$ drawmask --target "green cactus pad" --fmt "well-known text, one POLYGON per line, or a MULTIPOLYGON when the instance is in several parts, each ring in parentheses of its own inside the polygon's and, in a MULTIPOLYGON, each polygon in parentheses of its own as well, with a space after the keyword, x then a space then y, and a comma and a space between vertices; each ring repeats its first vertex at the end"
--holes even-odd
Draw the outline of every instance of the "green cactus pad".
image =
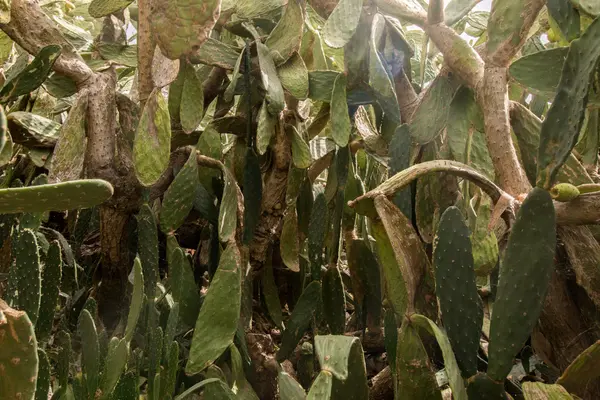
POLYGON ((68 385, 69 379, 70 359, 72 351, 71 346, 71 337, 69 333, 65 331, 59 331, 55 337, 55 340, 58 345, 58 359, 56 369, 57 378, 60 388, 66 389, 68 385))
POLYGON ((123 9, 133 2, 133 0, 93 0, 89 3, 88 10, 91 17, 98 18, 103 17, 117 12, 123 9))
POLYGON ((268 112, 267 105, 266 101, 264 101, 259 111, 258 120, 258 124, 256 142, 257 151, 261 155, 265 153, 270 143, 272 138, 275 134, 277 118, 273 116, 268 112))
POLYGON ((10 269, 8 285, 9 289, 8 293, 13 307, 26 312, 31 322, 35 325, 38 319, 41 297, 41 268, 37 241, 35 233, 29 229, 22 230, 13 232, 12 239, 12 251, 16 260, 10 269))
POLYGON ((196 320, 200 311, 201 300, 198 288, 196 285, 192 269, 188 260, 181 248, 176 248, 173 255, 172 260, 169 264, 170 272, 169 276, 173 298, 180 306, 180 316, 182 321, 190 327, 196 325, 196 320))
POLYGON ((283 87, 293 96, 300 100, 304 100, 308 97, 309 91, 309 72, 303 59, 296 51, 286 62, 278 67, 277 72, 283 87))
POLYGON ((563 67, 561 79, 553 102, 542 125, 538 155, 537 185, 548 189, 553 186, 558 171, 568 158, 577 141, 584 119, 585 110, 587 105, 591 81, 590 76, 595 69, 597 61, 600 56, 600 46, 596 45, 600 37, 600 20, 596 19, 589 26, 579 39, 572 42, 563 67))
POLYGON ((329 268, 328 268, 323 277, 322 284, 322 292, 323 312, 331 333, 335 335, 340 335, 344 333, 345 329, 346 316, 345 305, 345 298, 344 289, 341 276, 338 268, 334 266, 329 268))
POLYGON ((161 398, 170 398, 175 392, 177 380, 178 365, 179 357, 179 345, 177 341, 172 341, 168 351, 167 362, 166 368, 163 370, 164 372, 161 378, 161 398))
POLYGON ((417 332, 415 327, 410 324, 405 322, 400 330, 396 353, 396 359, 389 362, 396 362, 396 375, 398 388, 401 388, 403 394, 406 398, 415 399, 442 400, 441 392, 438 387, 429 357, 417 332))
POLYGON ((199 183, 198 178, 198 165, 195 152, 191 152, 190 156, 173 181, 165 193, 164 196, 160 213, 160 226, 162 231, 166 234, 171 233, 181 226, 192 209, 196 193, 196 187, 199 183))
POLYGON ((81 338, 82 346, 82 368, 85 385, 85 390, 89 398, 94 398, 99 384, 100 364, 100 349, 98 340, 98 336, 95 324, 92 316, 88 310, 84 309, 80 315, 78 325, 78 331, 81 338))
POLYGON ((484 373, 478 373, 468 380, 467 392, 469 399, 482 400, 508 400, 509 398, 504 389, 502 382, 494 382, 489 376, 484 373))
POLYGON ((180 114, 180 120, 183 130, 188 134, 194 131, 200 124, 204 115, 204 95, 202 82, 197 75, 195 68, 187 61, 185 61, 183 66, 185 75, 182 90, 179 116, 180 114))
POLYGON ((282 400, 306 400, 306 393, 303 387, 291 376, 285 372, 281 369, 278 374, 278 382, 279 392, 282 400))
POLYGON ((223 173, 224 183, 224 189, 219 210, 218 225, 219 237, 222 242, 227 242, 233 239, 236 233, 238 204, 238 187, 235 178, 228 168, 224 167, 223 173))
POLYGON ((25 312, 12 309, 5 302, 0 299, 0 393, 8 399, 32 399, 35 394, 39 360, 37 350, 37 344, 33 325, 25 312))
POLYGON ((296 346, 302 337, 305 331, 310 325, 310 323, 317 309, 321 308, 320 300, 321 286, 319 281, 314 281, 305 287, 300 297, 295 305, 289 320, 287 322, 285 331, 283 332, 281 345, 276 356, 277 360, 281 362, 290 356, 296 346))
POLYGON ((214 275, 198 317, 192 339, 188 361, 185 370, 187 374, 193 375, 203 371, 226 350, 228 346, 232 344, 240 316, 241 300, 242 269, 240 252, 234 241, 230 242, 221 256, 218 268, 214 275))
POLYGON ((384 63, 378 51, 380 39, 384 33, 386 25, 385 19, 382 14, 378 13, 373 17, 370 40, 369 69, 369 84, 374 91, 377 99, 379 103, 391 120, 400 122, 400 113, 396 96, 395 87, 392 81, 384 63))
POLYGON ((139 400, 139 378, 136 373, 131 372, 127 372, 121 376, 110 398, 112 400, 139 400))
POLYGON ((31 212, 60 211, 92 207, 102 203, 109 199, 113 194, 113 188, 111 184, 103 180, 97 179, 86 179, 53 184, 42 185, 31 187, 0 189, 0 214, 8 213, 31 212))
POLYGON ((549 96, 553 96, 559 83, 564 62, 568 52, 568 47, 559 47, 552 49, 544 50, 524 56, 514 61, 509 68, 509 74, 518 82, 527 88, 533 93, 549 96), (544 65, 544 74, 539 74, 539 66, 544 65))
POLYGON ((575 358, 562 374, 556 382, 564 387, 571 393, 584 397, 588 386, 593 380, 597 379, 600 373, 600 341, 598 341, 585 350, 575 358))
POLYGON ((477 355, 483 319, 482 303, 477 292, 477 288, 469 230, 459 209, 455 207, 449 207, 443 214, 440 221, 434 247, 433 255, 435 272, 436 290, 442 314, 442 319, 464 379, 477 373, 477 355))
POLYGON ((156 182, 167 168, 169 163, 171 147, 171 133, 170 116, 167 103, 159 89, 154 89, 147 102, 142 113, 135 136, 133 150, 133 160, 137 177, 141 184, 145 186, 150 186, 156 182))
POLYGON ((144 302, 144 279, 141 265, 139 257, 136 257, 134 261, 134 284, 126 327, 125 335, 125 339, 128 343, 132 340, 144 302))
POLYGON ((271 32, 265 43, 271 52, 274 60, 277 65, 284 63, 291 57, 294 52, 299 50, 302 41, 304 21, 304 3, 297 1, 287 2, 285 10, 274 29, 271 32))
POLYGON ((116 386, 119 379, 124 371, 129 353, 129 345, 126 338, 120 339, 113 337, 108 347, 108 352, 102 376, 100 388, 102 394, 100 398, 102 400, 109 399, 116 386))
POLYGON ((503 381, 511 370, 513 363, 513 359, 527 339, 539 317, 554 266, 554 258, 556 243, 556 218, 553 204, 549 192, 540 188, 534 188, 527 197, 517 214, 516 221, 512 229, 501 265, 499 281, 494 308, 491 319, 488 374, 494 381, 503 381))
POLYGON ((323 263, 323 252, 324 244, 327 233, 327 228, 329 224, 329 211, 324 193, 320 193, 316 196, 309 222, 308 235, 308 250, 309 260, 311 264, 312 277, 315 279, 320 280, 321 276, 321 267, 323 263))
POLYGON ((42 349, 37 349, 39 362, 38 369, 38 376, 36 385, 35 400, 48 400, 48 395, 50 387, 50 380, 51 376, 50 365, 48 358, 46 354, 42 349))
POLYGON ((50 334, 53 324, 55 310, 58 302, 59 292, 61 284, 62 272, 62 262, 61 249, 58 241, 53 241, 50 245, 45 260, 41 276, 42 280, 41 285, 41 300, 38 319, 36 325, 36 334, 38 341, 42 342, 46 340, 50 334))
POLYGON ((446 126, 448 119, 450 107, 453 98, 456 91, 456 85, 448 78, 444 76, 438 76, 427 90, 421 102, 412 117, 410 125, 410 133, 413 141, 419 144, 423 144, 430 143, 438 137, 446 126))
POLYGON ((331 135, 335 143, 340 147, 344 147, 348 145, 351 132, 351 123, 348 111, 347 97, 346 92, 347 80, 345 74, 339 74, 334 83, 330 105, 330 111, 331 135))
POLYGON ((278 76, 274 60, 268 47, 260 42, 256 42, 256 47, 260 68, 260 74, 262 82, 266 91, 266 95, 265 97, 268 111, 273 115, 277 115, 284 109, 285 105, 284 91, 278 76))
POLYGON ((423 315, 413 314, 410 319, 411 323, 419 327, 435 338, 442 352, 444 361, 444 365, 451 389, 455 400, 468 400, 467 395, 460 369, 459 369, 454 352, 446 334, 431 320, 423 315))
POLYGON ((183 56, 189 56, 197 53, 198 49, 208 38, 220 14, 220 1, 214 0, 199 2, 192 2, 180 0, 158 4, 152 11, 152 28, 156 35, 157 43, 165 56, 172 60, 176 60, 183 56))
POLYGON ((312 384, 308 394, 305 400, 328 400, 331 398, 331 394, 333 382, 333 377, 330 371, 322 370, 312 384))
POLYGON ((18 111, 10 113, 7 117, 7 123, 13 143, 20 144, 30 147, 36 147, 50 148, 54 147, 59 137, 61 125, 54 121, 39 115, 27 112, 18 111))
POLYGON ((41 49, 33 61, 13 78, 6 82, 0 91, 0 103, 4 103, 17 98, 22 95, 27 94, 33 91, 43 84, 51 71, 54 64, 61 52, 61 47, 57 45, 50 45, 41 49))
POLYGON ((160 392, 160 365, 163 349, 163 332, 161 327, 156 327, 154 328, 149 328, 148 339, 148 398, 153 399, 158 397, 160 392))
POLYGON ((332 11, 323 28, 323 37, 326 44, 333 48, 342 48, 352 37, 359 23, 360 17, 362 12, 363 0, 341 0, 332 11))
POLYGON ((49 174, 49 178, 51 182, 61 182, 79 179, 83 170, 87 144, 86 129, 86 122, 88 106, 88 95, 79 96, 71 109, 65 123, 61 126, 59 139, 53 151, 49 174))
POLYGON ((278 289, 274 278, 272 260, 272 247, 268 251, 264 267, 262 271, 261 282, 262 293, 267 310, 271 318, 277 327, 283 328, 282 309, 279 297, 278 289))
POLYGON ((158 235, 156 221, 152 210, 147 204, 143 204, 136 218, 137 219, 138 241, 138 253, 142 267, 144 279, 144 295, 153 300, 156 290, 156 285, 158 278, 158 261, 159 257, 158 248, 158 235))
POLYGON ((330 102, 335 81, 339 74, 339 72, 326 70, 309 71, 309 98, 316 101, 330 102))
POLYGON ((289 207, 285 212, 280 240, 280 251, 282 260, 287 268, 295 272, 300 272, 300 260, 299 262, 300 247, 298 233, 298 219, 296 207, 294 205, 289 207))

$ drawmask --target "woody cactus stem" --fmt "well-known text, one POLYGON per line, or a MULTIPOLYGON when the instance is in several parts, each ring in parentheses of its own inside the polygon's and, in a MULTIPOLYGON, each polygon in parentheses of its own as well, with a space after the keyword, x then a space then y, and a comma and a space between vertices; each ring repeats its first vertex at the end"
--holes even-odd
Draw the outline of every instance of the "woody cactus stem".
POLYGON ((531 186, 527 178, 524 168, 520 165, 515 147, 511 136, 509 114, 509 102, 507 88, 507 67, 490 67, 486 64, 483 83, 483 89, 480 93, 480 102, 484 111, 485 136, 496 174, 501 187, 506 191, 514 196, 529 192, 531 186))

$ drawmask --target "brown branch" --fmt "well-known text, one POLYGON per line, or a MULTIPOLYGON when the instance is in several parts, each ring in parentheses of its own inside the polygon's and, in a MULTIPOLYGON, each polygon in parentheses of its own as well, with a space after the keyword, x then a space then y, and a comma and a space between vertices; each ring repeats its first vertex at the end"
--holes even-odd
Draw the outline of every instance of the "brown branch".
POLYGON ((441 0, 430 0, 429 2, 427 22, 429 25, 433 25, 444 22, 444 2, 441 0))
POLYGON ((468 86, 477 92, 483 80, 484 74, 484 62, 476 50, 472 47, 451 28, 442 23, 434 25, 429 25, 425 26, 425 30, 429 37, 444 56, 444 61, 457 76, 468 86))
POLYGON ((16 43, 32 55, 36 55, 43 48, 49 45, 59 45, 63 48, 61 55, 55 62, 53 67, 56 72, 72 79, 78 86, 82 84, 92 76, 93 72, 78 54, 74 48, 54 25, 51 20, 43 11, 36 0, 11 0, 11 21, 7 24, 0 24, 0 28, 16 43))
POLYGON ((506 6, 507 2, 497 1, 493 2, 490 16, 488 24, 490 38, 487 43, 486 65, 501 67, 507 67, 526 41, 529 31, 536 19, 543 6, 546 4, 546 0, 525 0, 520 3, 514 1, 512 4, 519 4, 520 8, 517 16, 514 9, 512 15, 507 12, 506 6), (520 22, 520 26, 516 27, 514 25, 520 22), (515 28, 512 32, 508 32, 511 28, 515 28))
POLYGON ((557 218, 557 225, 585 225, 600 224, 600 193, 589 193, 581 196, 569 202, 554 202, 557 218))
POLYGON ((142 109, 154 87, 152 75, 152 65, 154 53, 156 45, 154 37, 151 31, 151 20, 152 0, 138 0, 138 34, 137 38, 138 46, 138 88, 140 104, 142 109))
POLYGON ((407 21, 421 27, 426 26, 427 17, 427 13, 421 6, 416 4, 413 2, 405 2, 402 0, 375 0, 375 3, 381 12, 388 14, 407 21))
POLYGON ((524 169, 519 162, 516 150, 512 140, 509 115, 509 102, 507 84, 507 68, 501 67, 485 67, 483 90, 479 92, 484 117, 486 141, 496 174, 497 179, 503 189, 515 197, 521 194, 530 192, 531 187, 524 169))

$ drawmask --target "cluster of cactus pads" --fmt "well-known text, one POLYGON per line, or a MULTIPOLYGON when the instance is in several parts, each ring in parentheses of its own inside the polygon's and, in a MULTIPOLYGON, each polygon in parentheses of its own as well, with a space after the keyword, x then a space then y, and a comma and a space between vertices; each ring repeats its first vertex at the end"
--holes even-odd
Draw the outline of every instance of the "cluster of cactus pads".
POLYGON ((491 320, 487 372, 478 372, 478 356, 483 318, 482 303, 477 290, 469 230, 459 209, 455 207, 448 208, 442 215, 435 242, 434 259, 436 287, 443 323, 463 378, 466 379, 469 398, 503 398, 504 394, 503 383, 513 366, 513 360, 526 341, 539 317, 554 266, 553 261, 556 243, 556 225, 554 208, 549 192, 540 188, 534 188, 522 205, 512 229, 504 255, 500 263, 500 273, 491 320))

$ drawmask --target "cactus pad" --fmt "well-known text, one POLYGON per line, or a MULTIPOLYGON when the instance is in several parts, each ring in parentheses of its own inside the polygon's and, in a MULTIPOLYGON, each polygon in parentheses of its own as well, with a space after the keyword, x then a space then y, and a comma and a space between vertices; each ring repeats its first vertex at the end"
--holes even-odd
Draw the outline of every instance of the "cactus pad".
POLYGON ((106 181, 98 179, 90 179, 88 180, 81 180, 71 181, 55 184, 51 184, 28 187, 0 189, 0 214, 7 213, 32 212, 58 211, 71 210, 82 208, 88 208, 102 203, 110 198, 113 193, 113 188, 111 184, 106 181))
POLYGON ((477 354, 483 317, 482 302, 478 295, 474 267, 471 242, 469 238, 469 230, 458 208, 450 206, 443 214, 440 221, 434 248, 434 260, 436 283, 436 293, 438 297, 442 314, 442 319, 459 366, 465 379, 477 373, 477 354))
POLYGON ((535 188, 527 197, 520 209, 509 237, 504 257, 501 264, 499 281, 494 308, 491 319, 488 374, 495 382, 504 380, 512 368, 513 359, 527 339, 539 317, 554 266, 554 258, 556 242, 556 219, 554 207, 549 192, 540 188, 535 188))
POLYGON ((4 301, 0 300, 0 391, 2 398, 15 399, 32 399, 35 394, 39 360, 37 350, 37 342, 35 337, 33 325, 25 312, 11 309, 4 301))

